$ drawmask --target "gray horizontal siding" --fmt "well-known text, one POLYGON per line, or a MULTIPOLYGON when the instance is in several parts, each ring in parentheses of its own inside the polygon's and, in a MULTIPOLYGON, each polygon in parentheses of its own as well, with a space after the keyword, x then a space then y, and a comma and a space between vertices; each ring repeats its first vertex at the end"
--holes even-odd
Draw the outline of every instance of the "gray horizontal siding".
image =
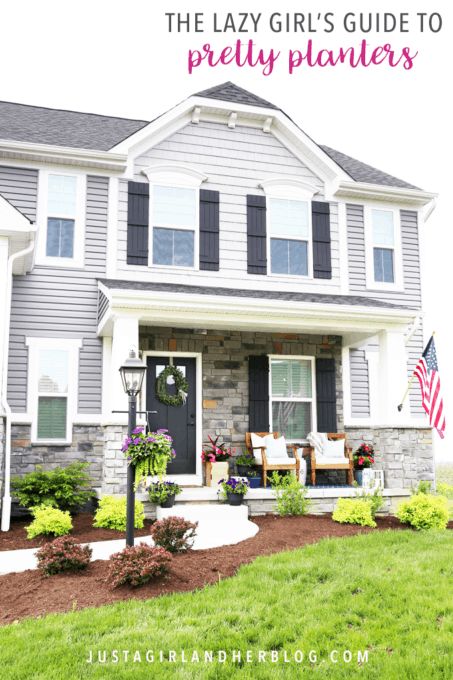
MULTIPOLYGON (((416 365, 422 354, 424 348, 423 333, 423 329, 421 326, 414 334, 407 344, 408 360, 408 379, 411 377, 416 365)), ((412 415, 416 417, 425 417, 426 414, 421 405, 421 393, 418 380, 414 378, 409 394, 410 408, 412 415)))
MULTIPOLYGON (((189 124, 135 160, 135 180, 147 182, 142 170, 146 167, 160 163, 181 163, 192 167, 207 175, 208 179, 203 185, 204 189, 217 190, 220 194, 220 231, 219 235, 220 267, 218 272, 207 271, 193 272, 191 279, 194 284, 204 285, 207 279, 219 286, 231 285, 231 281, 236 281, 238 286, 243 282, 259 283, 265 289, 307 286, 305 281, 297 277, 274 276, 270 277, 248 275, 247 269, 246 194, 263 194, 258 187, 260 181, 276 176, 307 181, 318 187, 322 199, 323 184, 311 171, 272 135, 257 129, 238 126, 233 130, 222 124, 204 122, 197 125, 189 124)), ((119 197, 118 249, 118 269, 120 274, 126 278, 133 272, 149 274, 150 278, 169 281, 185 278, 187 274, 179 275, 177 270, 166 272, 161 269, 127 265, 126 261, 127 245, 127 182, 120 180, 119 197)), ((337 204, 331 204, 332 280, 317 279, 309 283, 315 289, 336 291, 339 284, 339 260, 338 209, 337 204)))
POLYGON ((370 417, 369 383, 368 364, 366 358, 366 354, 364 349, 350 349, 350 374, 351 396, 351 415, 354 417, 370 417))
POLYGON ((397 304, 401 304, 419 309, 421 305, 421 292, 419 246, 417 212, 406 210, 400 210, 401 226, 401 241, 403 268, 404 291, 374 290, 366 287, 366 259, 364 213, 363 205, 347 204, 346 209, 347 216, 348 248, 348 264, 350 292, 397 304))
POLYGON ((0 193, 14 206, 35 223, 36 219, 37 195, 38 179, 38 171, 34 169, 30 169, 0 166, 0 193))
MULTIPOLYGON (((23 412, 27 411, 27 374, 28 354, 24 339, 28 336, 45 337, 79 338, 83 340, 79 358, 78 408, 79 413, 101 413, 102 367, 102 343, 96 334, 97 325, 98 291, 96 277, 105 276, 107 229, 108 178, 89 176, 87 182, 85 237, 85 268, 81 270, 37 266, 28 275, 14 277, 11 322, 9 371, 8 378, 8 399, 13 412, 23 412)), ((33 209, 36 214, 36 195, 33 209)))

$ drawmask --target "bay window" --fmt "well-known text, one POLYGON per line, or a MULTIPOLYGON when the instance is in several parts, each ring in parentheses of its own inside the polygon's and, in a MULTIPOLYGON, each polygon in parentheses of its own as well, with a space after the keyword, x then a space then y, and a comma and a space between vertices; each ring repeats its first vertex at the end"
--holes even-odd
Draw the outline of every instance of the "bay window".
POLYGON ((313 430, 313 424, 315 420, 315 393, 314 358, 310 357, 295 358, 279 356, 270 358, 270 371, 271 431, 277 431, 284 435, 286 439, 296 441, 305 440, 308 433, 313 430))

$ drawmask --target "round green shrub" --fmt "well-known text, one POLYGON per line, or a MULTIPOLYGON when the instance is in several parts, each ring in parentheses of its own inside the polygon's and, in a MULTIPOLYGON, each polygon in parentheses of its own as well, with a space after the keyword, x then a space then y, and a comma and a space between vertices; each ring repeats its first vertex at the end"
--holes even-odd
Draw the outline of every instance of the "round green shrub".
POLYGON ((376 527, 376 523, 373 518, 372 509, 372 504, 369 499, 353 498, 339 498, 332 516, 333 520, 340 523, 345 523, 356 524, 362 526, 376 527))
POLYGON ((401 522, 409 525, 418 530, 425 529, 446 529, 449 517, 448 508, 448 502, 446 498, 442 496, 437 496, 424 493, 414 494, 409 500, 402 502, 397 510, 396 515, 401 522))
MULTIPOLYGON (((126 531, 126 512, 127 502, 125 497, 104 496, 100 501, 94 517, 93 526, 99 528, 114 529, 120 531, 126 531)), ((144 507, 141 501, 135 500, 135 515, 134 528, 139 529, 144 528, 144 507)))
POLYGON ((30 525, 26 528, 28 540, 40 535, 47 535, 62 536, 68 534, 73 528, 72 522, 69 511, 63 511, 53 507, 43 505, 31 509, 34 519, 30 525))

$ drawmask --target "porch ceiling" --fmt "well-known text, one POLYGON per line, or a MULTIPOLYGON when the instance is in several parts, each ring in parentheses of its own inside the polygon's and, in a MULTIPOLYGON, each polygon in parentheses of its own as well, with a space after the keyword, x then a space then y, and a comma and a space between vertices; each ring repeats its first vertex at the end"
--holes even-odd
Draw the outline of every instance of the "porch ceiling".
POLYGON ((138 319, 142 326, 164 326, 227 330, 315 333, 370 337, 384 329, 405 330, 408 324, 412 323, 419 312, 371 299, 354 296, 326 295, 237 290, 233 289, 204 289, 194 286, 174 286, 163 284, 142 284, 138 287, 136 282, 104 281, 99 282, 100 291, 108 298, 108 304, 99 323, 98 334, 108 336, 112 334, 113 320, 119 316, 131 316, 138 319))

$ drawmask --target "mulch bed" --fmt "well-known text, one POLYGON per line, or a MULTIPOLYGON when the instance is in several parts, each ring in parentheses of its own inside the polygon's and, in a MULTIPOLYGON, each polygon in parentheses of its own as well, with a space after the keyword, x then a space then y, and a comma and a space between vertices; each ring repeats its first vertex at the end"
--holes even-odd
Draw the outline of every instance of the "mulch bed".
MULTIPOLYGON (((377 518, 377 530, 350 525, 341 525, 332 521, 329 516, 278 517, 271 515, 252 518, 261 528, 256 536, 235 545, 191 552, 174 556, 168 575, 134 590, 125 586, 112 590, 105 582, 109 562, 99 560, 92 562, 86 571, 76 574, 61 574, 46 578, 37 569, 0 576, 0 623, 5 624, 26 617, 37 617, 52 612, 62 612, 89 607, 94 607, 128 599, 148 599, 165 593, 191 591, 235 574, 240 566, 251 561, 256 557, 299 547, 327 537, 341 537, 388 529, 403 529, 398 520, 393 517, 377 518)), ((75 521, 75 535, 83 542, 93 539, 88 528, 83 529, 84 518, 80 516, 75 521)), ((101 538, 111 538, 112 532, 106 531, 101 538)), ((114 537, 119 538, 119 532, 114 532, 114 537)), ((28 541, 27 548, 33 543, 28 541)))
MULTIPOLYGON (((0 551, 39 547, 52 540, 52 537, 45 537, 41 536, 31 540, 27 539, 25 528, 31 523, 32 517, 25 519, 12 519, 9 532, 0 532, 0 551)), ((118 539, 125 538, 125 533, 116 530, 97 528, 92 527, 93 519, 92 513, 80 513, 72 517, 73 523, 73 529, 70 535, 77 539, 78 542, 83 543, 114 539, 118 539)), ((143 529, 134 531, 136 536, 145 536, 150 534, 151 520, 145 520, 145 525, 143 529)))

